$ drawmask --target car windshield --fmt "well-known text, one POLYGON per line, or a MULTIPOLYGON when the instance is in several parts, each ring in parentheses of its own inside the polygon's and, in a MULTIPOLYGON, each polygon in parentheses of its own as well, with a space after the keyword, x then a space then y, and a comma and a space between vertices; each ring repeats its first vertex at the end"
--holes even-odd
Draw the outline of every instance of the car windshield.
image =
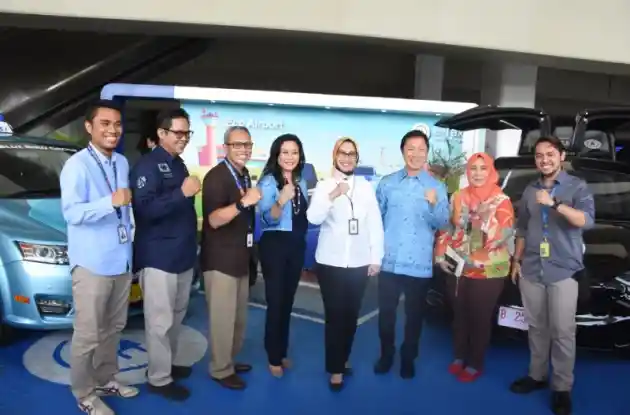
MULTIPOLYGON (((566 163, 565 170, 569 173, 585 180, 594 196, 596 215, 598 219, 624 221, 630 221, 630 179, 630 175, 624 173, 607 170, 597 170, 585 169, 573 170, 570 163, 566 163)), ((533 168, 519 168, 499 170, 500 182, 504 188, 504 192, 509 196, 514 204, 518 202, 527 185, 538 178, 538 172, 533 168)))
POLYGON ((0 198, 35 198, 60 197, 60 189, 59 178, 63 165, 75 151, 70 148, 24 144, 0 143, 0 198))

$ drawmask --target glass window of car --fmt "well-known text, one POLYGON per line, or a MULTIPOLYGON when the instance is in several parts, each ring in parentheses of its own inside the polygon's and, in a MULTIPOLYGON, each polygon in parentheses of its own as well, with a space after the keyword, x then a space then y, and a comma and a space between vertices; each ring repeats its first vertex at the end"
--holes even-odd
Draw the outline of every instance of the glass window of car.
POLYGON ((70 148, 47 146, 1 143, 0 148, 0 198, 56 197, 60 197, 60 190, 59 177, 64 164, 75 151, 70 148))
MULTIPOLYGON (((521 150, 520 149, 521 154, 530 154, 534 152, 533 148, 536 142, 541 136, 541 129, 534 129, 524 133, 522 137, 521 150)), ((573 126, 559 126, 554 129, 553 134, 560 139, 565 147, 569 146, 571 138, 573 134, 574 128, 573 126)))
MULTIPOLYGON (((597 218, 615 220, 630 220, 630 175, 612 170, 573 169, 571 163, 566 163, 564 167, 567 172, 581 178, 587 182, 594 197, 596 214, 597 218)), ((499 170, 500 178, 500 183, 503 187, 505 192, 511 199, 514 204, 518 202, 527 185, 538 178, 539 174, 534 168, 520 168, 499 170)))

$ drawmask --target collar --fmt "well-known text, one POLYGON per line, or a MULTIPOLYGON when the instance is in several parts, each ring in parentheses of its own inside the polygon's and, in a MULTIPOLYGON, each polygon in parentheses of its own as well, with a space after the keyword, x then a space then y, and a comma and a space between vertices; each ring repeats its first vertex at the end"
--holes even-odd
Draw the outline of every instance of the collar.
MULTIPOLYGON (((558 174, 555 179, 555 183, 558 185, 562 184, 562 183, 566 182, 569 177, 568 173, 565 172, 567 171, 561 170, 558 174)), ((542 177, 538 177, 537 183, 539 187, 543 187, 543 181, 542 177)))
POLYGON ((241 173, 226 157, 223 161, 227 168, 237 174, 239 177, 244 178, 249 176, 249 173, 247 167, 243 167, 243 171, 241 173))
POLYGON ((116 151, 113 152, 111 158, 106 157, 102 152, 100 152, 91 142, 87 145, 92 149, 94 154, 98 157, 99 161, 105 165, 109 165, 114 162, 116 161, 116 151))
POLYGON ((425 176, 425 174, 427 174, 425 170, 421 170, 418 174, 414 176, 410 176, 407 171, 405 167, 399 171, 400 182, 407 178, 412 179, 418 180, 422 180, 425 176))
POLYGON ((149 154, 159 157, 169 162, 180 158, 179 156, 173 156, 160 145, 157 145, 149 154))

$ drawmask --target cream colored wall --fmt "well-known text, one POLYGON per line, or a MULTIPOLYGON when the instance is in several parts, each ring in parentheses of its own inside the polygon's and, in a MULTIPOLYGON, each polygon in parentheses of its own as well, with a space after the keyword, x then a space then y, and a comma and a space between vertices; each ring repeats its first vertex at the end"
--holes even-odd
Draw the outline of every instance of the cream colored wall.
POLYGON ((626 0, 604 0, 597 3, 585 0, 532 0, 519 2, 500 0, 481 0, 473 2, 462 0, 427 1, 409 0, 372 1, 362 0, 268 0, 263 2, 223 0, 162 2, 158 7, 146 0, 112 0, 105 2, 87 2, 83 0, 46 1, 36 0, 2 0, 0 4, 0 12, 161 22, 173 22, 214 26, 275 29, 393 39, 563 57, 605 62, 630 64, 630 28, 627 24, 627 18, 630 14, 630 3, 626 0))

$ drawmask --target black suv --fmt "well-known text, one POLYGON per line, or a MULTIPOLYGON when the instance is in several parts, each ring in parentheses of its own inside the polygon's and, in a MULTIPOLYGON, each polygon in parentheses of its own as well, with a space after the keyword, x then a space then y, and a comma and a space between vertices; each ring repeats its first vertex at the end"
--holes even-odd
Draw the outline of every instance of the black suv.
MULTIPOLYGON (((617 160, 615 131, 619 126, 630 122, 630 110, 623 108, 605 108, 581 111, 574 119, 553 117, 540 110, 528 108, 478 107, 438 121, 437 126, 462 131, 481 129, 499 130, 517 129, 522 131, 519 155, 515 157, 503 157, 496 160, 495 164, 500 176, 500 184, 511 199, 516 210, 520 198, 526 186, 539 176, 534 166, 533 145, 541 135, 552 133, 560 138, 568 149, 564 170, 587 181, 594 195, 596 215, 594 228, 584 232, 585 265, 591 280, 591 300, 586 304, 581 306, 576 316, 578 328, 577 341, 580 347, 596 349, 630 349, 630 164, 617 160)), ((522 305, 518 286, 507 282, 496 312, 497 329, 512 335, 523 335, 527 329, 522 310, 522 305)), ((431 299, 435 305, 436 298, 447 299, 443 294, 443 272, 436 266, 435 291, 431 299)))

